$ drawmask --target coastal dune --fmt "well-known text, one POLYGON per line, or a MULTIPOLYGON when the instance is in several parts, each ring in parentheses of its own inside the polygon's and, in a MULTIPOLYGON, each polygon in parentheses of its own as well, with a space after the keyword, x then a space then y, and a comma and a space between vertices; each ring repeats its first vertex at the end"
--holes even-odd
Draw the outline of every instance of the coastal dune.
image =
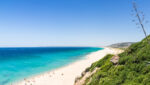
POLYGON ((122 52, 122 50, 111 48, 107 48, 107 47, 102 50, 98 50, 100 51, 93 52, 87 55, 85 59, 80 60, 66 66, 55 70, 49 71, 51 72, 46 72, 42 74, 35 76, 27 78, 24 78, 24 80, 17 82, 11 84, 14 85, 74 85, 75 79, 80 76, 81 76, 81 73, 94 62, 104 57, 105 55, 110 54, 117 54, 122 52))

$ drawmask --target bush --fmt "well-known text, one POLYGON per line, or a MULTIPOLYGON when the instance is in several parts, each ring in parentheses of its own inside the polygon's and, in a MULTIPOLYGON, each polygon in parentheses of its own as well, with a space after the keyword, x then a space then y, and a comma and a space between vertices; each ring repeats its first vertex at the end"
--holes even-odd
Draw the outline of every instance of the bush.
MULTIPOLYGON (((140 42, 136 43, 132 45, 127 49, 123 53, 119 54, 120 58, 119 61, 119 65, 113 65, 110 61, 110 60, 113 55, 108 55, 106 56, 102 59, 92 64, 90 68, 88 69, 92 70, 96 67, 97 67, 101 68, 87 80, 86 81, 85 85, 150 85, 150 44, 146 41, 148 40, 144 39, 140 42)), ((150 36, 147 37, 150 39, 150 36)))

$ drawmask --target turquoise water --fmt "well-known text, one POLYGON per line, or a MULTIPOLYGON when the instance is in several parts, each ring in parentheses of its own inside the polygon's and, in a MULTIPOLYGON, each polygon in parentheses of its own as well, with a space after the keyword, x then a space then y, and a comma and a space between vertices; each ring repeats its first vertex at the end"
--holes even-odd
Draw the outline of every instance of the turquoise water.
POLYGON ((0 48, 0 85, 7 85, 13 82, 23 79, 23 78, 31 76, 37 74, 47 71, 55 69, 66 65, 80 59, 84 59, 85 58, 84 56, 90 53, 95 51, 102 50, 103 48, 85 47, 31 47, 27 48, 0 48))

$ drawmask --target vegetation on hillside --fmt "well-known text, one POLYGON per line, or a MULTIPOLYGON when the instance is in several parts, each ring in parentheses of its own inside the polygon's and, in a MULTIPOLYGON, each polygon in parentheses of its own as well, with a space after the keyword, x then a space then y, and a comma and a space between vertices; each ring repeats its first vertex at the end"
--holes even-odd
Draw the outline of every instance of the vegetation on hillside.
MULTIPOLYGON (((90 77, 86 79, 85 85, 150 85, 150 45, 147 41, 146 39, 145 39, 140 42, 133 44, 127 49, 123 53, 119 54, 120 58, 118 63, 119 64, 115 65, 109 60, 111 59, 113 55, 108 55, 106 56, 102 59, 92 64, 91 67, 87 68, 86 71, 91 71, 95 68, 97 67, 100 68, 99 70, 90 77)), ((150 39, 150 36, 147 37, 150 39)))

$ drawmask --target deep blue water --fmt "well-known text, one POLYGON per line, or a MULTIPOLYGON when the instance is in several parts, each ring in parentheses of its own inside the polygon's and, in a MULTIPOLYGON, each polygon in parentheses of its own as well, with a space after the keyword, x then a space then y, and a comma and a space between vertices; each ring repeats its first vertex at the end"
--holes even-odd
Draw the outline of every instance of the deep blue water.
POLYGON ((98 50, 102 50, 103 48, 84 47, 31 47, 25 48, 21 47, 19 48, 0 48, 0 85, 6 85, 12 82, 20 80, 26 77, 27 77, 47 71, 61 67, 73 62, 80 59, 84 59, 85 58, 84 56, 91 52, 98 51, 98 50))

